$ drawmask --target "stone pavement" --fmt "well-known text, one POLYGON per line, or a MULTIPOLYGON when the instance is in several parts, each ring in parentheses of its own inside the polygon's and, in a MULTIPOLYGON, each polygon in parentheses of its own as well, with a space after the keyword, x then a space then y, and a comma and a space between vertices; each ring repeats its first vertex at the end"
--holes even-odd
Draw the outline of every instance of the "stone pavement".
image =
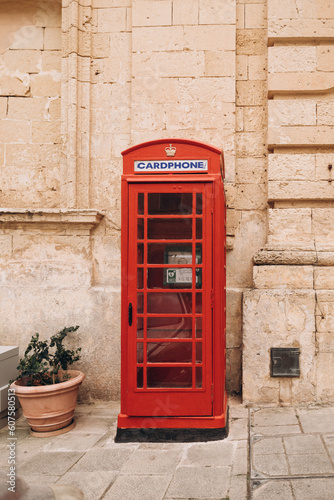
POLYGON ((334 407, 307 407, 303 408, 275 408, 255 410, 250 410, 250 454, 251 460, 250 477, 252 500, 334 500, 334 407))
MULTIPOLYGON (((29 436, 29 429, 23 416, 18 419, 16 426, 16 460, 18 473, 30 486, 67 483, 79 487, 85 495, 86 500, 174 500, 178 499, 235 500, 334 500, 334 408, 330 407, 247 409, 236 400, 230 399, 230 433, 226 440, 203 443, 140 443, 116 444, 114 440, 119 407, 117 403, 86 405, 79 405, 75 415, 77 425, 70 433, 50 438, 37 438, 29 436)), ((0 433, 0 470, 8 469, 6 448, 8 432, 5 427, 0 433)))

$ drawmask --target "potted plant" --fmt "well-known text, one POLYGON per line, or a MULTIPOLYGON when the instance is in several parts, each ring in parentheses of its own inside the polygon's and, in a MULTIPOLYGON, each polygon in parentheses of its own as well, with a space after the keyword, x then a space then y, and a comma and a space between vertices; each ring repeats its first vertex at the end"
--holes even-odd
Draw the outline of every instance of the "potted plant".
POLYGON ((64 328, 64 329, 50 338, 50 342, 40 340, 38 332, 32 336, 24 355, 21 359, 18 367, 19 375, 11 384, 11 388, 18 397, 25 417, 27 418, 32 430, 31 433, 36 436, 44 436, 65 433, 74 427, 73 415, 77 402, 78 389, 84 378, 84 374, 77 370, 68 370, 68 366, 80 359, 81 348, 74 350, 66 349, 62 343, 69 333, 76 332, 80 326, 64 328))

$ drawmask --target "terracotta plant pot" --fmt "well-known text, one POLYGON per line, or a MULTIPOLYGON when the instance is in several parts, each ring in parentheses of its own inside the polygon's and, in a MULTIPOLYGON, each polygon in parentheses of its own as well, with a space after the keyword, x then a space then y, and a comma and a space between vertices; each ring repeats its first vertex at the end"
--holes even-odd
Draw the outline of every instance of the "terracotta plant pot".
POLYGON ((52 385, 34 386, 25 386, 24 381, 20 380, 14 382, 11 387, 15 389, 15 394, 18 396, 24 415, 27 419, 32 430, 38 433, 45 433, 57 431, 70 425, 73 419, 73 416, 77 403, 78 388, 86 376, 81 372, 76 370, 67 370, 70 379, 60 383, 52 385))

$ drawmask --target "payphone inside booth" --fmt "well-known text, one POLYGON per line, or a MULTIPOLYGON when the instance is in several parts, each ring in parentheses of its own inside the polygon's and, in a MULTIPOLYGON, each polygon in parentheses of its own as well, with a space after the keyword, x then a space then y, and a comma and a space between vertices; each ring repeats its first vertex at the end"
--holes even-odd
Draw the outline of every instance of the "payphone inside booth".
POLYGON ((225 203, 223 181, 223 158, 220 150, 208 145, 184 139, 164 139, 137 145, 123 152, 124 162, 122 181, 122 330, 121 411, 119 415, 116 441, 167 440, 192 441, 224 438, 228 431, 227 398, 225 387, 226 353, 225 333, 226 299, 225 293, 226 271, 225 203))

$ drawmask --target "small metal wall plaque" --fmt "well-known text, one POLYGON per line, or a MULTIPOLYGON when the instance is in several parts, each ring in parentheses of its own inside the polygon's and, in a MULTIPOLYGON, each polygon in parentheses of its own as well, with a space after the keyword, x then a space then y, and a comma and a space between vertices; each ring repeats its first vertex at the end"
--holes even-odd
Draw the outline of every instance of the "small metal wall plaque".
POLYGON ((300 377, 300 364, 299 366, 300 348, 271 348, 271 377, 300 377))

